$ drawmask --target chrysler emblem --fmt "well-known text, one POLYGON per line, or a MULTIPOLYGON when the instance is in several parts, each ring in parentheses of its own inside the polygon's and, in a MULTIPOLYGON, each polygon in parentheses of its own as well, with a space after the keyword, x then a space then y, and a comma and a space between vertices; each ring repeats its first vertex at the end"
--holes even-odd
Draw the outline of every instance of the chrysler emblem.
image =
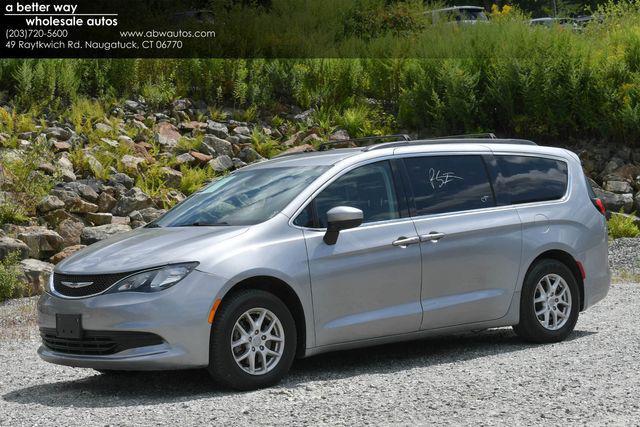
POLYGON ((92 282, 68 282, 62 281, 61 284, 68 287, 75 288, 80 288, 92 285, 94 283, 92 282))

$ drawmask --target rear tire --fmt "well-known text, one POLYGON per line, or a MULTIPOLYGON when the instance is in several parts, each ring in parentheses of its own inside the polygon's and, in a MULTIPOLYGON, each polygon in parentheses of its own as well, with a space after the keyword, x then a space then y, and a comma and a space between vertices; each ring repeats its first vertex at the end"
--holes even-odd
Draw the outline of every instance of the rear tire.
POLYGON ((297 335, 295 321, 285 304, 273 294, 260 290, 251 289, 242 291, 227 297, 215 315, 210 337, 210 357, 208 371, 214 380, 229 388, 244 391, 267 387, 278 383, 289 370, 295 357, 297 345, 297 335))
POLYGON ((537 343, 550 343, 562 341, 573 331, 579 315, 581 301, 577 282, 571 270, 562 262, 552 259, 543 259, 535 264, 530 270, 525 278, 521 294, 520 317, 520 323, 513 327, 515 333, 525 341, 537 343))

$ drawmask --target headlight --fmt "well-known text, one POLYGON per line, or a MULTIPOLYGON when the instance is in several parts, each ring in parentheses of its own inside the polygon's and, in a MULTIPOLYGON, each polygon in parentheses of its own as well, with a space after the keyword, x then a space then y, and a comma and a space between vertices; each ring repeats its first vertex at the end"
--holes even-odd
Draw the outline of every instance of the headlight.
POLYGON ((165 267, 157 269, 145 271, 128 277, 118 282, 115 286, 113 292, 125 292, 129 291, 142 292, 154 292, 166 289, 176 284, 187 276, 198 264, 197 261, 193 263, 189 263, 169 265, 165 267))

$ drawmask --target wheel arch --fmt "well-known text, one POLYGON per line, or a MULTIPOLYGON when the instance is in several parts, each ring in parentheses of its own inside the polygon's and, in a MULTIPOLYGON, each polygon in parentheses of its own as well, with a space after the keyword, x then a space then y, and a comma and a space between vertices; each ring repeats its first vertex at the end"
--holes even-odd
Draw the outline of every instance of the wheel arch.
POLYGON ((584 310, 585 300, 584 280, 577 260, 569 253, 560 249, 550 249, 538 255, 530 264, 525 275, 525 279, 533 267, 539 262, 544 259, 552 259, 560 262, 567 266, 572 273, 578 285, 580 300, 580 311, 584 310))
MULTIPOLYGON (((291 312, 296 325, 297 337, 296 357, 303 357, 306 349, 306 323, 303 305, 298 295, 290 285, 281 279, 272 276, 264 275, 259 275, 243 279, 231 286, 223 296, 221 300, 221 305, 231 296, 238 292, 249 289, 261 290, 272 294, 281 299, 291 312)), ((214 327, 215 318, 211 327, 214 327)))

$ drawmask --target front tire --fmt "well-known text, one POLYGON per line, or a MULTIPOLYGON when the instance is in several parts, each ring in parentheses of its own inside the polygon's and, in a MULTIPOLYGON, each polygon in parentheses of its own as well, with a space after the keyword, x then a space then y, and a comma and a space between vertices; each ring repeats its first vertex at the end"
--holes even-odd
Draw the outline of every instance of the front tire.
POLYGON ((273 294, 261 290, 249 289, 233 294, 225 300, 216 314, 211 330, 209 371, 214 380, 227 387, 239 390, 253 390, 277 384, 289 370, 295 357, 297 344, 297 335, 295 321, 285 304, 273 294))
POLYGON ((521 293, 520 320, 519 324, 513 327, 516 334, 526 341, 538 343, 550 343, 562 341, 572 332, 578 319, 581 304, 577 281, 568 267, 560 261, 549 259, 543 259, 534 265, 527 274, 521 293))

